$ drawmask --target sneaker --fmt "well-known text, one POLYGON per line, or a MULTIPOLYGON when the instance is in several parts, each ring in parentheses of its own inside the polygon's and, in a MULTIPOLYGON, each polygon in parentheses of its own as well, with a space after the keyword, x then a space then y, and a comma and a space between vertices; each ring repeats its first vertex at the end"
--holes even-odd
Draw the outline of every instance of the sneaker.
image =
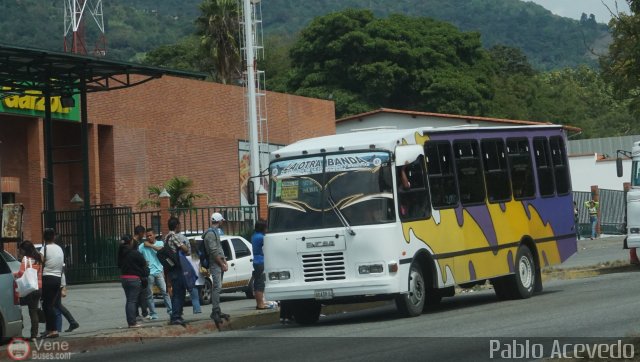
POLYGON ((169 325, 177 325, 186 326, 186 321, 185 321, 181 318, 179 319, 171 320, 169 323, 169 325))
POLYGON ((71 332, 76 329, 79 328, 79 323, 75 322, 73 323, 71 323, 69 327, 65 332, 71 332))
POLYGON ((159 319, 157 315, 150 315, 146 318, 149 320, 157 320, 159 319))
POLYGON ((137 324, 131 325, 130 324, 128 328, 139 328, 143 327, 143 325, 139 323, 135 323, 137 324))

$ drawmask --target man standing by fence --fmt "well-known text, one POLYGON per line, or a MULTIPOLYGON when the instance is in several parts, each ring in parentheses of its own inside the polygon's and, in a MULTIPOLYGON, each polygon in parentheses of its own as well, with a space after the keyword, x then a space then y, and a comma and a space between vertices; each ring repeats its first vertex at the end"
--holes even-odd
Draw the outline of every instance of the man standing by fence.
POLYGON ((591 226, 591 240, 598 237, 597 236, 598 213, 599 206, 599 202, 592 200, 585 202, 585 207, 588 209, 591 226))
POLYGON ((171 316, 172 306, 170 298, 168 294, 165 280, 163 267, 157 256, 157 251, 162 249, 164 245, 163 241, 156 240, 155 233, 152 228, 146 228, 146 239, 144 243, 139 245, 139 250, 147 262, 149 270, 148 282, 147 301, 149 309, 149 317, 152 321, 158 319, 157 313, 155 309, 155 305, 153 297, 153 285, 157 286, 161 293, 169 316, 171 316))
POLYGON ((222 273, 228 270, 227 264, 221 244, 219 235, 216 229, 220 224, 222 216, 218 213, 214 213, 211 218, 211 228, 205 233, 203 241, 210 265, 209 268, 212 280, 212 293, 211 297, 212 303, 212 311, 210 316, 219 330, 222 323, 222 319, 229 320, 229 315, 221 312, 220 303, 220 296, 222 284, 222 273))

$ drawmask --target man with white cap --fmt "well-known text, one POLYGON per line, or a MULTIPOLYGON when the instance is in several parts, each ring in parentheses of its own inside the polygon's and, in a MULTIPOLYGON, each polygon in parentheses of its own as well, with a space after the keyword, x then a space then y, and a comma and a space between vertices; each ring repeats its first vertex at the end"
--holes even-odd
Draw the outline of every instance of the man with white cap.
POLYGON ((222 224, 225 220, 223 216, 220 213, 216 212, 214 214, 213 212, 211 219, 212 227, 216 232, 218 236, 222 236, 225 235, 223 230, 221 226, 222 226, 222 224))
POLYGON ((220 297, 222 282, 222 273, 228 270, 228 266, 225 257, 220 240, 220 236, 216 230, 224 219, 220 213, 213 213, 211 217, 211 227, 203 234, 203 239, 205 250, 208 256, 209 264, 209 270, 212 280, 212 293, 211 297, 212 303, 212 311, 210 317, 214 322, 219 330, 222 323, 222 319, 229 320, 229 315, 221 312, 220 305, 220 297))

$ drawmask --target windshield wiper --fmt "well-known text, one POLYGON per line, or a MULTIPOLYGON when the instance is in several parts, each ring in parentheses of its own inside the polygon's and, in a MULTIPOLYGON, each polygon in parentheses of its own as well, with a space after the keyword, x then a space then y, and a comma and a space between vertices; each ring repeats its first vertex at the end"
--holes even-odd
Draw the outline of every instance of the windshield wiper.
POLYGON ((337 205, 331 196, 329 196, 328 199, 329 203, 332 208, 332 209, 342 224, 347 230, 350 235, 355 236, 356 234, 351 227, 348 222, 346 218, 342 213, 337 206, 337 205))

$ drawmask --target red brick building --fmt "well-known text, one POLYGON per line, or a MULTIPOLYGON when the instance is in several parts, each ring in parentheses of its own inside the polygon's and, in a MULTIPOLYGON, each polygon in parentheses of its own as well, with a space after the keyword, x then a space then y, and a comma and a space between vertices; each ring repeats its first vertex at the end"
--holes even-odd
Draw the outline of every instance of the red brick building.
MULTIPOLYGON (((248 132, 245 118, 244 89, 240 87, 168 76, 131 88, 88 95, 90 203, 134 206, 141 199, 147 197, 147 186, 158 185, 175 176, 187 176, 194 181, 193 192, 205 194, 210 198, 199 200, 200 205, 240 205, 239 172, 239 142, 247 139, 248 132)), ((45 175, 45 161, 43 119, 38 117, 0 113, 0 173, 4 181, 2 190, 6 200, 9 192, 15 192, 15 201, 25 205, 24 238, 39 240, 41 232, 41 213, 44 207, 43 194, 43 179, 45 175)), ((269 92, 266 97, 268 114, 268 143, 285 145, 300 139, 335 133, 334 102, 269 92)), ((74 194, 82 195, 82 165, 80 161, 80 122, 57 120, 53 122, 54 191, 56 211, 72 208, 70 201, 74 194)))

